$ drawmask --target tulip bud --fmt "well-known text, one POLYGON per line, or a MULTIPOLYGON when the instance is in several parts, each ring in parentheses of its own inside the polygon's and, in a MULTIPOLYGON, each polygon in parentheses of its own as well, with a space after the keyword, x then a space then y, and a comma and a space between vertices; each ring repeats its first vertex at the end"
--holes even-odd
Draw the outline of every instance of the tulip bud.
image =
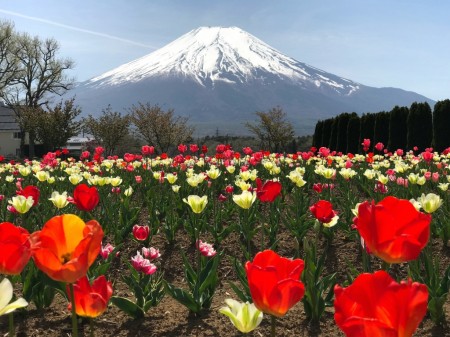
POLYGON ((436 211, 442 204, 443 202, 441 198, 437 195, 433 193, 430 193, 426 195, 422 194, 418 201, 421 205, 423 210, 427 213, 432 213, 436 211))
POLYGON ((27 213, 33 205, 34 203, 33 197, 30 196, 26 198, 25 196, 20 195, 12 197, 12 200, 7 201, 15 210, 16 211, 21 214, 27 213))
POLYGON ((129 187, 124 191, 124 195, 127 197, 130 197, 133 193, 134 192, 132 187, 131 186, 129 187))
POLYGON ((233 299, 226 299, 225 302, 227 306, 219 309, 219 312, 229 317, 232 323, 240 332, 245 333, 250 332, 259 326, 263 318, 263 313, 256 308, 254 304, 249 302, 243 303, 237 301, 233 299))
POLYGON ((51 198, 48 199, 51 201, 52 201, 53 205, 59 209, 66 207, 68 204, 69 203, 67 199, 67 192, 63 192, 61 195, 59 192, 55 191, 53 193, 52 191, 51 198))
POLYGON ((207 196, 204 196, 200 197, 196 195, 189 195, 187 199, 185 198, 183 199, 183 203, 184 202, 190 206, 192 211, 197 214, 202 213, 208 203, 207 196))
POLYGON ((143 241, 147 239, 149 235, 150 230, 149 226, 145 225, 146 226, 134 225, 132 231, 133 235, 136 240, 143 241))

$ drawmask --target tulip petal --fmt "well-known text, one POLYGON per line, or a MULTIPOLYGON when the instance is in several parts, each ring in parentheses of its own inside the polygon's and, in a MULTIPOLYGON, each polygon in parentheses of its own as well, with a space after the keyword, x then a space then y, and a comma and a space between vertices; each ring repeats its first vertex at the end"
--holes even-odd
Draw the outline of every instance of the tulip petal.
POLYGON ((29 240, 30 235, 29 235, 28 231, 21 227, 15 226, 14 224, 7 222, 0 223, 0 273, 8 275, 16 275, 20 273, 28 262, 31 256, 31 244, 29 240))
POLYGON ((390 195, 377 204, 366 202, 362 203, 358 209, 358 215, 355 221, 355 224, 366 245, 372 253, 385 261, 391 263, 398 263, 416 259, 429 240, 431 216, 417 211, 409 200, 398 199, 390 195))
POLYGON ((1 310, 0 311, 0 315, 2 315, 10 313, 16 310, 16 309, 25 307, 29 304, 28 303, 25 299, 21 298, 20 298, 15 301, 11 303, 1 310))
POLYGON ((335 289, 335 320, 340 329, 345 332, 347 337, 371 337, 375 336, 386 337, 411 337, 426 313, 427 307, 428 291, 425 285, 410 281, 398 283, 384 271, 379 271, 372 274, 367 273, 359 275, 350 287, 342 288, 336 284, 335 289))
POLYGON ((103 231, 97 221, 92 220, 85 224, 77 215, 65 214, 51 219, 46 223, 41 231, 33 233, 32 237, 33 247, 33 258, 38 268, 45 272, 52 279, 69 283, 72 283, 87 273, 88 269, 100 252, 103 235, 103 231))
POLYGON ((272 314, 278 317, 284 316, 288 310, 301 300, 305 292, 305 288, 303 283, 299 280, 287 279, 280 281, 277 285, 272 291, 269 297, 269 303, 273 303, 272 307, 272 314))
POLYGON ((0 310, 2 310, 5 308, 12 298, 13 294, 13 288, 11 282, 6 278, 4 278, 0 283, 0 310))
POLYGON ((300 279, 301 274, 304 268, 304 262, 299 259, 292 260, 280 256, 271 250, 266 250, 257 254, 252 262, 247 262, 245 266, 249 286, 252 298, 255 305, 261 311, 277 316, 282 316, 296 303, 304 296, 304 286, 300 279))
POLYGON ((398 337, 397 331, 391 327, 387 326, 378 320, 374 319, 366 319, 358 317, 351 317, 345 321, 345 323, 340 326, 341 330, 345 333, 346 337, 398 337))

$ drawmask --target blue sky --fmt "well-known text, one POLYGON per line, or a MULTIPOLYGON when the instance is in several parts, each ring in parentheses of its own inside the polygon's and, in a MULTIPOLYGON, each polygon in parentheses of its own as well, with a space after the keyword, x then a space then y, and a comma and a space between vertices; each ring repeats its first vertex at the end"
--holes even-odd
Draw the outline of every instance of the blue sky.
POLYGON ((71 74, 79 81, 83 81, 156 50, 187 32, 201 26, 236 26, 247 31, 287 55, 310 65, 363 84, 378 87, 395 87, 416 92, 436 100, 450 98, 450 19, 450 0, 281 0, 111 0, 38 0, 1 0, 0 5, 0 19, 14 21, 16 30, 45 38, 53 37, 61 44, 60 56, 73 58, 76 65, 71 74))

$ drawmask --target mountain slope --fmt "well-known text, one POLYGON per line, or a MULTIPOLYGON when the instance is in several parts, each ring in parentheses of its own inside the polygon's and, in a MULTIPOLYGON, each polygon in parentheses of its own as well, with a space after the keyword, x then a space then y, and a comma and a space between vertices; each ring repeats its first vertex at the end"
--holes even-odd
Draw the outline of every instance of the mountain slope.
POLYGON ((246 132, 243 123, 254 118, 254 111, 267 110, 277 105, 281 106, 288 114, 299 134, 311 133, 316 121, 345 111, 370 112, 389 110, 396 105, 409 105, 415 101, 434 102, 421 95, 393 88, 372 88, 332 74, 300 62, 281 53, 250 34, 236 27, 202 27, 191 31, 153 53, 118 67, 79 85, 75 90, 77 101, 86 113, 97 115, 110 103, 115 110, 121 111, 138 102, 159 104, 165 108, 173 108, 177 114, 190 116, 190 121, 198 126, 198 135, 212 134, 218 127, 221 133, 237 134, 246 132))

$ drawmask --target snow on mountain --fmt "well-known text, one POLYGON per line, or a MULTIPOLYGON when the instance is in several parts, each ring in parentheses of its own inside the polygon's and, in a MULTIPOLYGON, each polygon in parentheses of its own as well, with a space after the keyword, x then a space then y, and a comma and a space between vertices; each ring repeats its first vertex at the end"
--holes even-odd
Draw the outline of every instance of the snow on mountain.
POLYGON ((227 83, 248 83, 254 81, 273 83, 274 79, 287 80, 305 85, 313 85, 317 87, 326 86, 342 94, 347 95, 359 89, 359 84, 333 75, 295 60, 281 53, 250 34, 236 27, 225 28, 221 27, 201 27, 191 31, 165 46, 150 54, 116 68, 90 80, 87 84, 94 87, 109 85, 113 86, 125 83, 136 82, 153 77, 167 77, 180 76, 193 79, 198 83, 204 86, 212 85, 216 82, 221 81, 227 83))
POLYGON ((311 134, 318 119, 325 119, 343 112, 355 112, 359 113, 389 111, 396 105, 407 106, 416 101, 435 102, 419 94, 395 88, 374 88, 343 78, 308 65, 285 55, 248 33, 236 27, 202 27, 191 31, 152 53, 130 62, 80 84, 71 92, 84 114, 100 115, 101 111, 109 105, 116 111, 125 112, 132 106, 140 102, 160 105, 165 109, 173 109, 177 114, 189 117, 190 122, 197 127, 197 135, 214 134, 218 128, 223 134, 249 134, 244 125, 255 118, 254 111, 266 111, 278 105, 286 112, 297 134, 311 134))

